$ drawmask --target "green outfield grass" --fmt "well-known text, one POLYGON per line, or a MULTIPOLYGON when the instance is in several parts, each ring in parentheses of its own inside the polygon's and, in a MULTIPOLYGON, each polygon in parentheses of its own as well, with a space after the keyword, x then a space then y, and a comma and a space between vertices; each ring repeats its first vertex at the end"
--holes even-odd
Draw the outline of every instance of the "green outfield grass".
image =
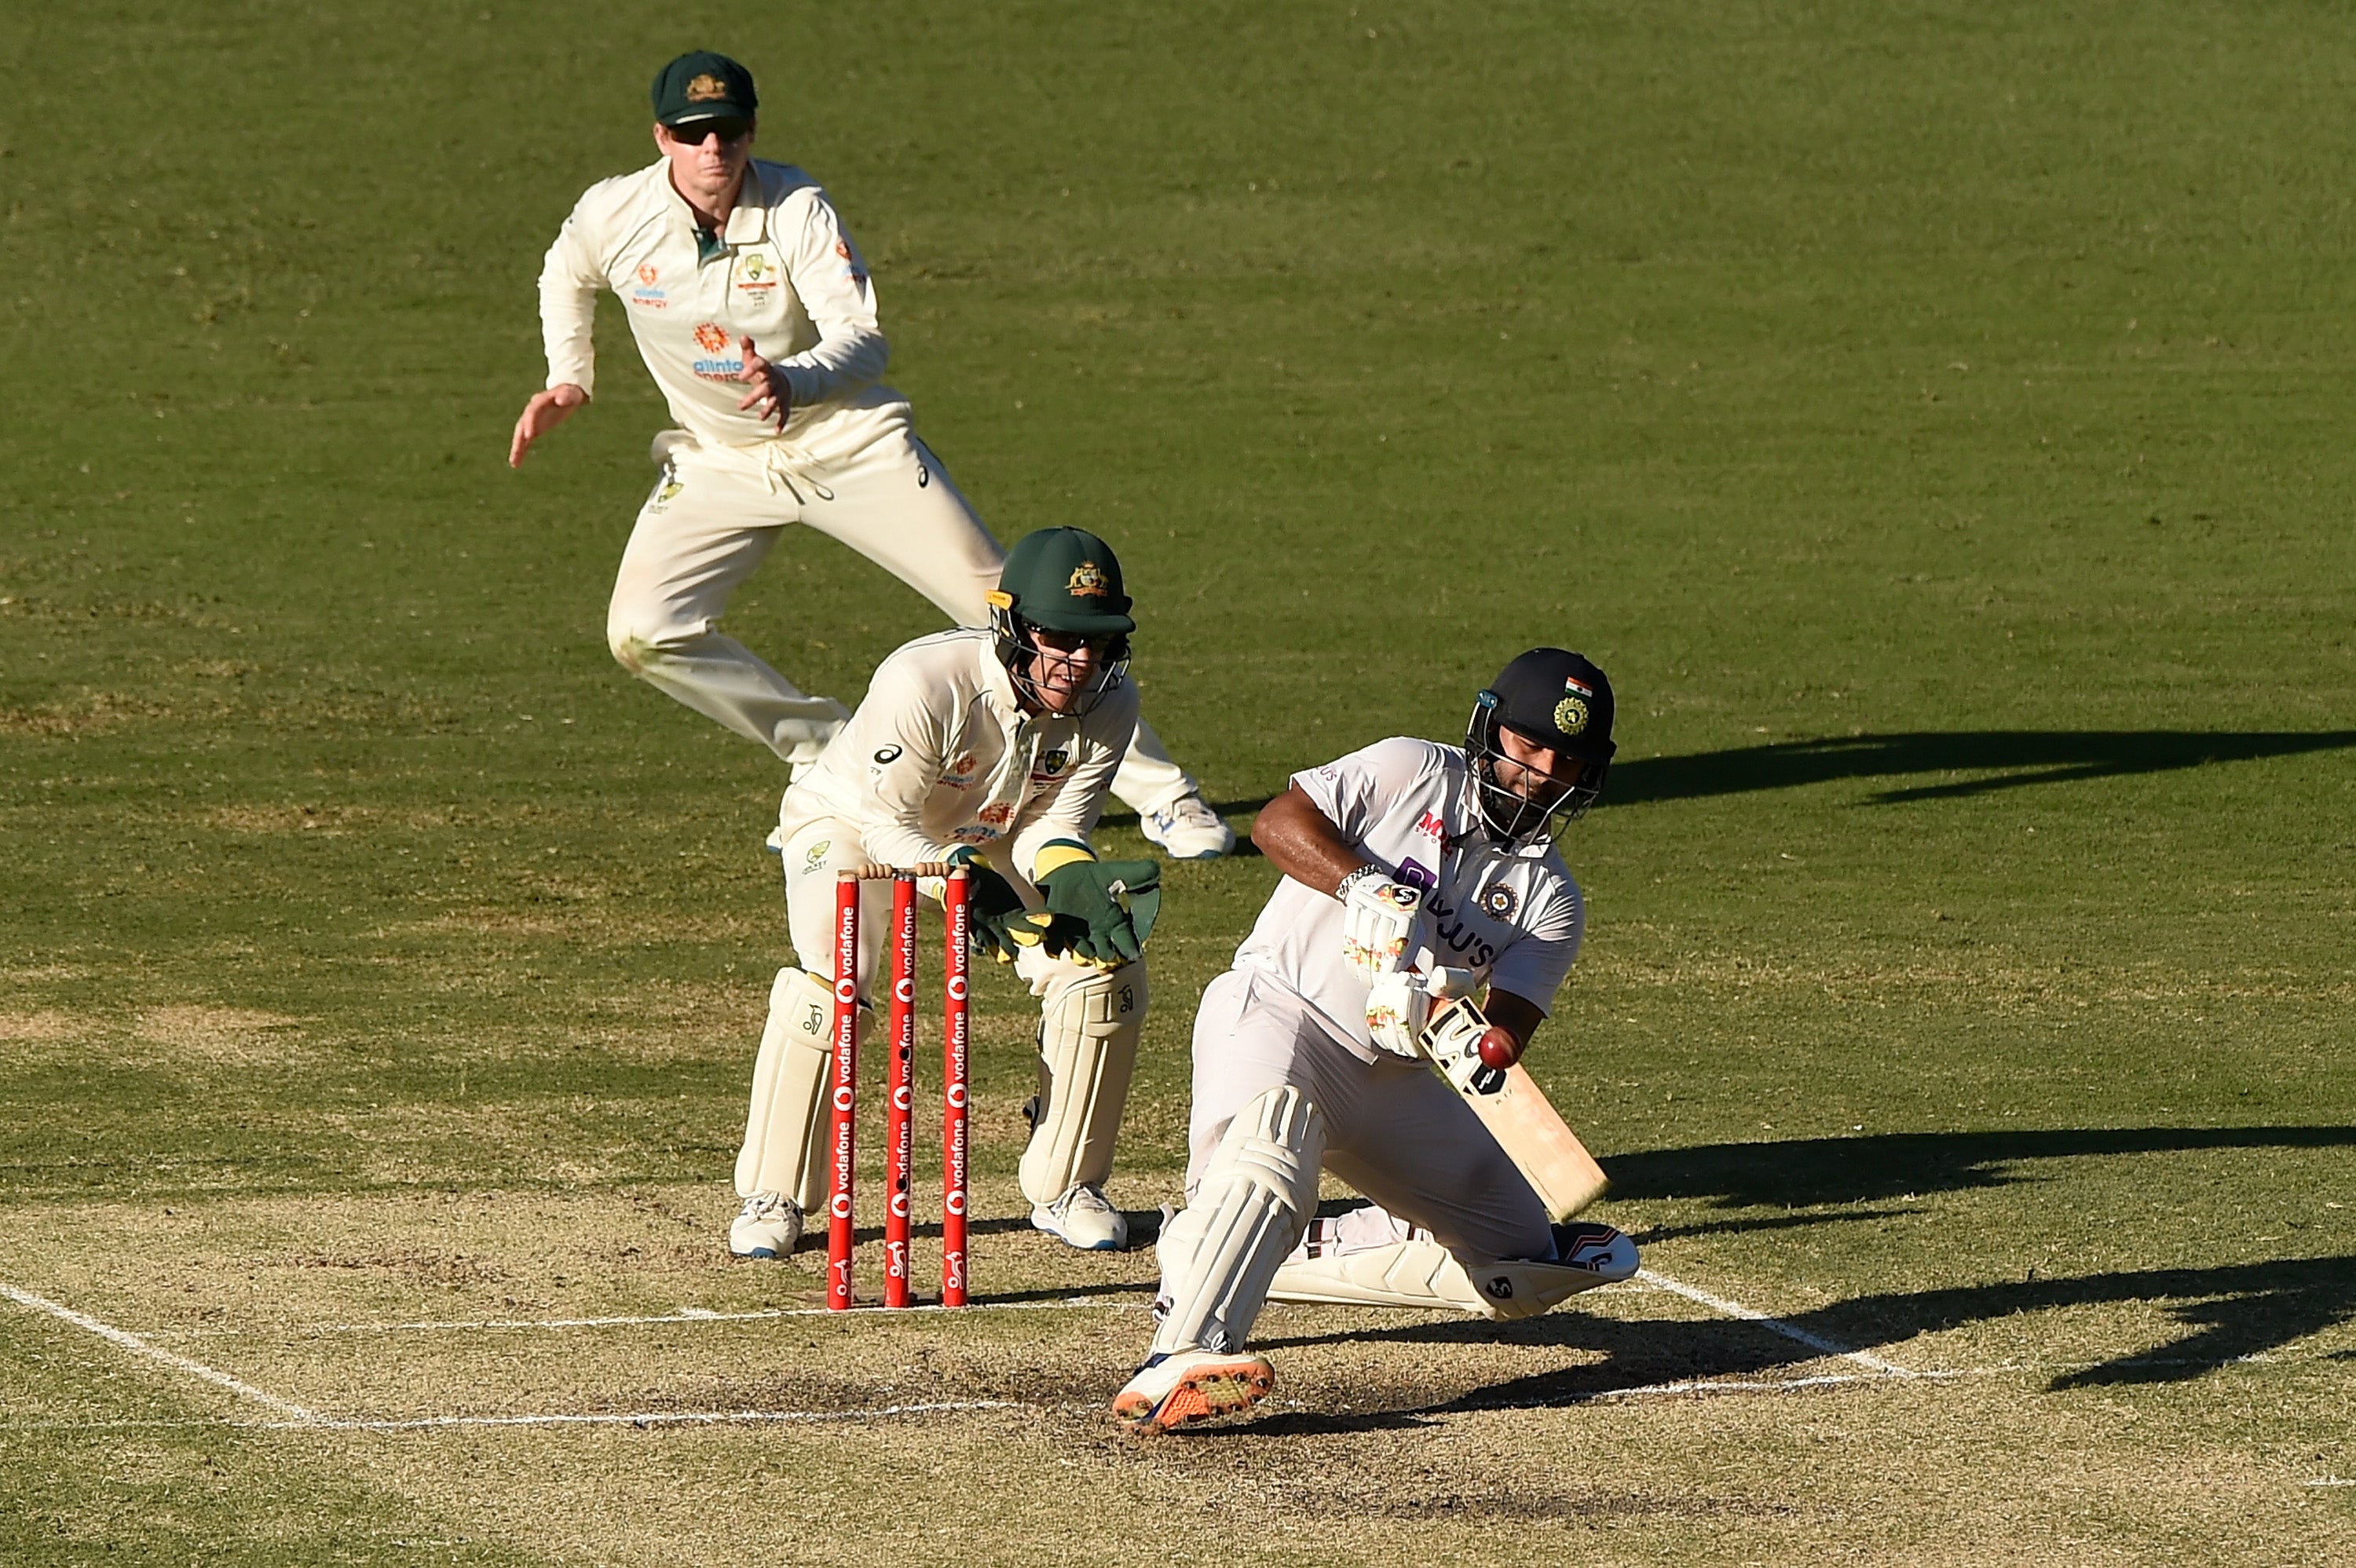
MULTIPOLYGON (((0 1562, 16 1564, 1039 1562, 2336 1562, 2356 1549, 2356 443, 2354 17, 2308 4, 942 6, 92 4, 0 17, 12 85, 0 121, 0 1283, 240 1381, 244 1392, 0 1299, 0 1562), (777 764, 623 675, 603 648, 604 600, 664 415, 606 301, 599 400, 509 474, 507 430, 541 375, 531 281, 581 188, 649 158, 643 84, 664 58, 705 44, 740 55, 764 86, 762 148, 825 181, 867 253, 918 427, 1001 536, 1071 522, 1111 538, 1130 569, 1148 711, 1240 827, 1291 772, 1393 732, 1454 737, 1478 682, 1531 643, 1579 646, 1614 677, 1621 751, 1605 805, 1564 841, 1591 901, 1588 949, 1531 1065, 1615 1177, 1603 1206, 1663 1277, 1518 1326, 1272 1308, 1280 1407, 1255 1429, 1141 1446, 1099 1414, 1145 1340, 1151 1253, 1081 1260, 1028 1232, 1012 1183, 1029 1067, 1022 997, 993 976, 981 1000, 980 1288, 1014 1311, 825 1322, 813 1262, 730 1267, 720 1237, 767 976, 788 955, 771 859, 777 764), (449 1417, 636 1414, 640 1424, 388 1426, 449 1417)), ((1118 1199, 1141 1218, 1177 1195, 1192 1009, 1273 880, 1252 858, 1173 869, 1118 1199)), ((806 685, 845 698, 934 612, 838 546, 794 537, 741 597, 729 627, 806 685)))

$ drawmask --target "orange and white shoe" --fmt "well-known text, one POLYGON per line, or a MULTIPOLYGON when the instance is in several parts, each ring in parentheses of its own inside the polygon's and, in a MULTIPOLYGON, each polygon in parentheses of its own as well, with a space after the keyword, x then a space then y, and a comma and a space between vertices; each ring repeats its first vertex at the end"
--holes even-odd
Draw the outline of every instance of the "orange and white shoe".
POLYGON ((1257 1354, 1194 1349, 1156 1355, 1137 1371, 1115 1398, 1112 1414, 1128 1431, 1141 1434, 1222 1424, 1248 1418, 1272 1389, 1275 1373, 1267 1358, 1257 1354))

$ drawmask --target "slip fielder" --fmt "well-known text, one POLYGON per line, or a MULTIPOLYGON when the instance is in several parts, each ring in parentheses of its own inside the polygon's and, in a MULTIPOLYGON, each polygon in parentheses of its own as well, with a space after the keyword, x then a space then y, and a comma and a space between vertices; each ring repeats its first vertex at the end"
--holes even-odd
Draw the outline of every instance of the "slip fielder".
MULTIPOLYGON (((1159 903, 1159 869, 1152 860, 1098 862, 1087 841, 1135 726, 1136 695, 1123 677, 1133 624, 1118 560, 1100 539, 1075 528, 1036 531, 1017 543, 992 593, 991 629, 957 629, 909 642, 879 665, 865 699, 825 753, 784 794, 777 828, 794 945, 807 965, 777 972, 755 1074, 735 1189, 744 1203, 730 1232, 731 1252, 748 1258, 787 1255, 829 1194, 821 1118, 832 1051, 830 965, 838 870, 870 863, 912 867, 944 861, 967 865, 975 948, 1012 961, 1041 1002, 1039 1089, 1019 1177, 1037 1227, 1084 1251, 1125 1247, 1127 1222, 1104 1194, 1148 999, 1141 945, 1159 903)), ((862 892, 859 969, 864 987, 888 929, 889 884, 870 881, 862 892)), ((937 880, 918 886, 937 900, 937 880)))
MULTIPOLYGON (((590 399, 594 386, 592 328, 596 291, 610 288, 622 302, 638 350, 677 422, 652 445, 660 474, 626 544, 609 606, 607 637, 614 657, 648 684, 801 768, 814 761, 847 717, 840 702, 806 693, 717 625, 733 590, 756 569, 788 525, 802 524, 850 546, 926 596, 960 625, 981 626, 1005 557, 938 460, 915 434, 908 402, 879 380, 889 357, 865 264, 822 189, 799 167, 753 159, 757 99, 749 71, 726 56, 695 51, 666 64, 652 87, 658 162, 590 187, 548 251, 539 286, 549 375, 513 428, 510 465, 590 399)), ((1176 859, 1213 858, 1233 848, 1233 835, 1141 722, 1116 776, 1114 793, 1138 810, 1145 835, 1176 859)))
POLYGON ((1205 988, 1195 1026, 1186 1206, 1164 1226, 1157 1328, 1149 1357, 1115 1399, 1115 1417, 1133 1431, 1166 1431, 1248 1414, 1273 1384, 1271 1365, 1245 1343, 1264 1300, 1280 1298, 1462 1309, 1496 1318, 1533 1316, 1580 1291, 1632 1275, 1635 1247, 1608 1225, 1552 1223, 1548 1205, 1471 1106, 1427 1061, 1476 1059, 1494 1073, 1511 1071, 1574 962, 1584 928, 1581 893, 1555 848, 1554 834, 1599 795, 1612 753, 1612 697, 1601 671, 1580 655, 1545 647, 1517 656, 1478 698, 1462 749, 1396 737, 1301 773, 1259 816, 1251 836, 1284 876, 1228 971, 1205 988), (1312 1225, 1322 1168, 1376 1203, 1312 1225))

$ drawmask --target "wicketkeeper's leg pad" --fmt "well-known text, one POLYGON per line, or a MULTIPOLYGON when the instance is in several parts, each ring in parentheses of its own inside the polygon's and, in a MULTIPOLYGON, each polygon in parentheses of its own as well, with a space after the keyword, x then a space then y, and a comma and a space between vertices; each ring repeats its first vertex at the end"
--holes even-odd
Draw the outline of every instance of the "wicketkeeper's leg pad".
POLYGON ((1100 1186, 1109 1177, 1147 1003, 1146 972, 1142 963, 1132 963, 1106 973, 1074 964, 1044 984, 1039 1046, 1039 1092, 1033 1113, 1033 1133, 1018 1168, 1022 1190, 1033 1206, 1052 1205, 1076 1184, 1100 1186))
POLYGON ((1152 1347, 1157 1353, 1198 1349, 1226 1351, 1243 1345, 1280 1264, 1294 1247, 1315 1207, 1324 1137, 1323 1114, 1296 1088, 1289 1085, 1265 1092, 1239 1111, 1214 1152, 1190 1204, 1167 1231, 1162 1244, 1165 1308, 1152 1347))
POLYGON ((1406 1238, 1365 1246, 1320 1246, 1314 1237, 1287 1255, 1272 1278, 1269 1297, 1283 1301, 1455 1310, 1502 1321, 1537 1316, 1580 1292, 1632 1278, 1640 1264, 1633 1241, 1610 1226, 1573 1221, 1554 1227, 1558 1260, 1548 1262, 1513 1260, 1484 1262, 1469 1268, 1425 1232, 1410 1232, 1406 1238))
MULTIPOLYGON (((753 1081, 744 1140, 735 1168, 735 1187, 740 1198, 767 1191, 791 1197, 807 1214, 822 1213, 830 1194, 819 1126, 832 1070, 833 993, 831 986, 795 967, 777 971, 753 1081)), ((864 1034, 866 1008, 861 1008, 859 1025, 864 1034)))

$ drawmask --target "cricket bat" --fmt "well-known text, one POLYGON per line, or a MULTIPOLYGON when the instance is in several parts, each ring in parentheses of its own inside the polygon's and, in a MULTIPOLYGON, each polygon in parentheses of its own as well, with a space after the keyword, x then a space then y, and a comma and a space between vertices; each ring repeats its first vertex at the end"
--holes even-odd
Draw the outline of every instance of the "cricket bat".
POLYGON ((1482 1061, 1479 1042, 1489 1028, 1486 1019, 1468 997, 1455 1001, 1427 1030, 1421 1042, 1443 1077, 1454 1087, 1525 1176, 1556 1223, 1567 1220, 1593 1203, 1608 1187, 1607 1176, 1519 1063, 1500 1070, 1482 1061))

